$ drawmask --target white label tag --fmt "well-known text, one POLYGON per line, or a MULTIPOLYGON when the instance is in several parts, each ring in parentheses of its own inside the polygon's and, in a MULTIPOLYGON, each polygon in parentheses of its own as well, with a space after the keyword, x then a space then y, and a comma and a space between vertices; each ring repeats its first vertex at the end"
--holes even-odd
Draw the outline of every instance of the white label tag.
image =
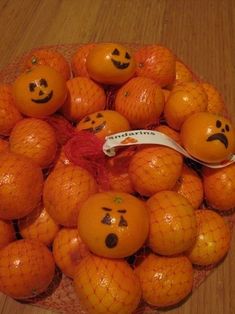
POLYGON ((115 148, 123 146, 137 145, 146 144, 156 144, 166 146, 175 150, 187 157, 205 166, 212 168, 220 168, 225 167, 234 162, 235 162, 235 154, 228 160, 222 163, 218 164, 205 163, 194 158, 190 155, 188 153, 185 149, 172 139, 166 135, 160 132, 152 130, 133 130, 131 131, 122 132, 114 134, 105 138, 105 142, 103 146, 103 151, 107 156, 111 157, 116 155, 115 148))

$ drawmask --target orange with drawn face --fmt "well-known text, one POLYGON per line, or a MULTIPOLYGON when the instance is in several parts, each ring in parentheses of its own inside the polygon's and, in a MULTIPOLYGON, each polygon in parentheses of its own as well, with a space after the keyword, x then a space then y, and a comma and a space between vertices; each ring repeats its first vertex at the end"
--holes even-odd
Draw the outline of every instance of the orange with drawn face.
POLYGON ((99 111, 92 114, 86 116, 79 122, 77 126, 77 130, 82 131, 80 130, 85 130, 95 134, 98 138, 104 139, 105 137, 118 132, 126 131, 130 130, 130 125, 127 119, 119 113, 115 111, 111 110, 102 110, 104 111, 99 111))
POLYGON ((15 101, 16 106, 20 112, 28 116, 32 117, 39 118, 50 115, 59 109, 66 99, 67 93, 66 81, 62 75, 54 69, 48 66, 42 65, 38 65, 27 70, 18 77, 15 81, 13 85, 13 93, 15 101))
POLYGON ((125 82, 130 79, 134 75, 135 71, 135 62, 130 49, 122 45, 114 43, 102 43, 97 45, 92 49, 87 58, 86 65, 89 76, 96 81, 101 83, 108 84, 121 84, 125 82))
POLYGON ((78 224, 78 229, 80 236, 83 241, 93 253, 104 257, 113 258, 122 258, 130 255, 136 252, 144 243, 147 237, 149 228, 149 219, 147 209, 142 201, 127 193, 121 192, 110 191, 97 193, 87 199, 81 208, 79 213, 78 224))
POLYGON ((189 154, 198 159, 205 162, 212 163, 218 163, 230 158, 235 151, 235 131, 230 121, 222 116, 214 114, 207 112, 202 112, 194 114, 187 119, 182 126, 180 136, 183 147, 187 150, 189 154))

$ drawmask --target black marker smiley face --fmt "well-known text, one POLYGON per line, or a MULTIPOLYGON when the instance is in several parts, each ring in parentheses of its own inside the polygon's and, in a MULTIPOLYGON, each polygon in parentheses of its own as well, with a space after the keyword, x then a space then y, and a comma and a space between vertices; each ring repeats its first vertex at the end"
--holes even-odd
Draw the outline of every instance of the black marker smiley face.
POLYGON ((226 123, 224 126, 221 121, 222 120, 216 120, 216 128, 220 130, 220 132, 215 133, 211 135, 207 138, 208 143, 209 142, 217 140, 221 142, 225 147, 227 150, 228 146, 228 139, 226 135, 230 130, 230 126, 226 123))
MULTIPOLYGON (((117 223, 117 219, 113 216, 112 215, 112 208, 102 207, 103 210, 107 212, 103 218, 102 217, 101 223, 111 226, 113 224, 117 223)), ((118 235, 114 233, 110 233, 106 236, 105 240, 105 244, 109 249, 116 247, 118 243, 118 235)), ((126 219, 124 217, 125 212, 126 214, 126 210, 124 209, 118 209, 117 212, 120 213, 120 219, 119 217, 118 227, 128 227, 128 223, 126 219)))
POLYGON ((125 51, 123 55, 122 56, 123 51, 121 51, 117 48, 116 48, 112 51, 111 56, 112 54, 111 60, 113 64, 116 68, 121 70, 125 69, 129 67, 130 63, 131 56, 130 56, 129 52, 125 51))
POLYGON ((46 79, 44 78, 39 79, 41 80, 34 81, 29 83, 29 90, 31 94, 32 92, 33 98, 30 99, 35 103, 41 104, 49 102, 53 96, 53 90, 48 90, 48 83, 46 79))
POLYGON ((104 116, 102 112, 97 112, 97 113, 90 115, 88 115, 82 119, 80 123, 83 124, 83 130, 90 131, 88 132, 96 133, 100 132, 104 129, 106 125, 106 121, 104 120, 104 116))

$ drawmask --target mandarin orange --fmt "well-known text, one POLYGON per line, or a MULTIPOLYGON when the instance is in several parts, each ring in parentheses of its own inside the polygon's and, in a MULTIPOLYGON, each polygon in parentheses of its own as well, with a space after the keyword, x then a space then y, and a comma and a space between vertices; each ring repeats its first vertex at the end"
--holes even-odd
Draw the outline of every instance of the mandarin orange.
POLYGON ((47 122, 40 119, 30 118, 26 118, 17 123, 13 129, 10 135, 9 141, 10 145, 10 150, 13 152, 30 158, 38 164, 41 168, 45 168, 49 166, 54 161, 56 154, 57 148, 57 144, 56 135, 54 130, 47 122))
POLYGON ((105 93, 102 87, 101 87, 90 79, 86 77, 75 77, 67 81, 68 95, 67 99, 63 105, 61 109, 62 114, 70 121, 77 122, 86 116, 97 111, 104 110, 106 103, 106 98, 105 93))
POLYGON ((92 43, 90 44, 85 44, 79 47, 76 51, 72 57, 71 64, 72 71, 75 77, 78 76, 89 77, 89 73, 88 75, 86 64, 87 58, 90 52, 95 46, 97 44, 92 43))
POLYGON ((182 145, 190 155, 199 160, 204 162, 211 163, 219 163, 231 158, 235 151, 235 129, 231 121, 223 116, 207 112, 199 112, 191 115, 186 119, 182 125, 180 135, 182 145))
POLYGON ((170 148, 157 145, 153 147, 147 147, 142 149, 135 154, 132 158, 130 162, 129 169, 129 174, 130 178, 135 190, 140 194, 144 196, 150 196, 158 192, 163 190, 172 189, 180 176, 182 170, 183 160, 182 156, 177 152, 170 148))
POLYGON ((100 83, 107 84, 116 85, 124 83, 134 76, 136 66, 134 58, 133 58, 131 49, 123 45, 116 43, 100 43, 95 45, 94 49, 91 49, 87 57, 86 64, 87 71, 90 77, 94 80, 100 83))
POLYGON ((180 137, 180 133, 173 129, 167 125, 164 125, 162 124, 158 126, 153 129, 154 130, 155 130, 164 134, 168 136, 178 143, 179 144, 181 144, 180 137))
POLYGON ((150 125, 157 123, 162 112, 163 112, 164 104, 165 99, 162 90, 154 80, 144 77, 137 77, 133 78, 123 85, 117 92, 115 100, 115 110, 127 118, 133 129, 134 128, 146 128, 150 125))
POLYGON ((164 110, 164 116, 168 125, 176 130, 180 130, 183 123, 190 115, 197 112, 206 111, 207 105, 207 96, 203 88, 199 83, 195 82, 184 82, 175 86, 172 90, 165 105, 164 110))
POLYGON ((0 218, 8 220, 22 218, 31 212, 39 203, 42 195, 43 183, 43 175, 40 167, 27 157, 9 152, 5 152, 0 155, 0 200, 1 198, 0 207, 0 218))
POLYGON ((0 291, 9 296, 16 299, 22 299, 29 298, 44 292, 52 281, 55 271, 55 263, 52 254, 46 246, 37 241, 23 239, 21 240, 15 241, 9 244, 0 251, 0 291))
POLYGON ((18 223, 19 231, 22 237, 26 239, 33 239, 43 243, 44 244, 48 246, 52 243, 54 239, 60 228, 60 227, 49 215, 44 207, 43 207, 41 203, 35 210, 25 217, 22 218, 18 220, 18 223))
POLYGON ((126 257, 134 253, 141 248, 147 238, 149 229, 149 218, 147 209, 144 203, 136 197, 124 192, 110 191, 105 192, 101 192, 91 195, 83 204, 80 209, 78 219, 78 229, 80 237, 92 252, 103 257, 114 258, 121 258, 126 257))
POLYGON ((81 261, 76 268, 74 279, 74 287, 80 301, 89 314, 132 314, 137 307, 141 298, 141 291, 139 279, 134 273, 134 272, 127 262, 121 259, 109 259, 100 257, 90 254, 81 261))
POLYGON ((164 87, 173 83, 175 79, 176 71, 176 59, 174 55, 171 50, 166 47, 159 45, 148 45, 138 49, 134 56, 137 64, 136 68, 136 72, 138 76, 147 77, 153 79, 162 87, 164 87))
POLYGON ((200 209, 195 211, 196 218, 197 224, 197 236, 196 241, 192 247, 188 250, 187 255, 190 260, 193 264, 204 266, 214 264, 220 262, 222 258, 226 255, 229 250, 230 246, 231 236, 231 232, 228 224, 223 217, 222 217, 217 213, 211 210, 207 209, 200 209))
POLYGON ((45 117, 54 113, 61 107, 65 100, 67 96, 67 90, 66 81, 62 75, 54 69, 48 66, 44 65, 37 65, 27 70, 21 74, 17 77, 13 84, 13 92, 15 104, 19 111, 23 114, 30 117, 39 118, 45 117))
POLYGON ((193 268, 191 263, 188 258, 184 256, 170 257, 161 257, 151 253, 151 254, 146 257, 140 265, 136 267, 135 272, 140 280, 144 301, 151 305, 162 308, 178 304, 178 303, 186 298, 192 290, 193 284, 193 268))
POLYGON ((89 196, 97 191, 97 185, 95 180, 91 174, 86 170, 78 166, 69 165, 67 166, 58 168, 52 171, 47 178, 44 185, 43 196, 44 204, 47 211, 52 218, 58 223, 64 226, 70 227, 77 226, 77 222, 78 214, 82 204, 89 196))
POLYGON ((208 99, 207 111, 215 114, 219 114, 225 116, 227 116, 228 113, 227 112, 226 106, 221 94, 219 92, 214 85, 211 84, 206 82, 202 82, 201 84, 203 88, 207 95, 208 99))
POLYGON ((64 274, 69 277, 73 277, 75 272, 76 267, 81 260, 90 253, 87 247, 82 241, 78 233, 78 228, 62 228, 57 234, 53 242, 53 254, 55 261, 57 265, 64 274))
POLYGON ((15 125, 16 123, 22 119, 22 115, 21 114, 16 107, 13 96, 12 87, 10 84, 0 84, 0 135, 4 136, 8 136, 15 125))
POLYGON ((63 76, 65 80, 67 80, 71 77, 69 64, 64 56, 58 51, 47 48, 42 48, 38 49, 35 49, 28 54, 25 58, 24 63, 24 68, 29 70, 32 66, 37 65, 44 65, 49 66, 56 70, 57 71, 63 76))
POLYGON ((101 139, 105 139, 105 137, 113 134, 116 133, 130 130, 130 125, 127 119, 122 115, 116 111, 112 110, 101 110, 103 111, 98 111, 86 116, 77 124, 76 128, 78 131, 85 130, 90 132, 94 134, 99 138, 101 139))
POLYGON ((181 175, 173 189, 175 191, 185 197, 195 209, 199 208, 199 207, 203 201, 204 192, 203 191, 203 185, 202 180, 196 171, 184 164, 181 175))
POLYGON ((229 211, 235 207, 235 165, 234 163, 219 169, 214 169, 206 167, 203 167, 202 171, 203 179, 203 183, 205 198, 207 205, 215 209, 222 211, 229 211))
POLYGON ((192 205, 188 202, 186 198, 173 191, 162 191, 155 194, 147 200, 147 205, 150 215, 150 229, 148 242, 151 249, 156 253, 167 256, 182 253, 191 247, 195 243, 197 231, 196 223, 196 219, 192 205))

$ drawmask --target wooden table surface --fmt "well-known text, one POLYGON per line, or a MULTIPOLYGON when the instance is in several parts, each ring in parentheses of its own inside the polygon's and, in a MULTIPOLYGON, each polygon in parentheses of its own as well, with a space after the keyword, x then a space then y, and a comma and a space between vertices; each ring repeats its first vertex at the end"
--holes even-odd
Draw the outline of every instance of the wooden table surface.
MULTIPOLYGON (((112 41, 142 43, 160 43, 170 48, 201 77, 215 85, 223 95, 231 114, 235 118, 235 12, 234 0, 102 0, 0 0, 0 68, 2 68, 18 56, 34 47, 45 45, 106 41, 112 41)), ((225 261, 218 268, 181 307, 163 313, 180 314, 235 314, 235 241, 233 237, 232 247, 225 261)), ((2 314, 48 314, 52 312, 34 307, 20 304, 2 295, 0 295, 0 309, 2 314)))

